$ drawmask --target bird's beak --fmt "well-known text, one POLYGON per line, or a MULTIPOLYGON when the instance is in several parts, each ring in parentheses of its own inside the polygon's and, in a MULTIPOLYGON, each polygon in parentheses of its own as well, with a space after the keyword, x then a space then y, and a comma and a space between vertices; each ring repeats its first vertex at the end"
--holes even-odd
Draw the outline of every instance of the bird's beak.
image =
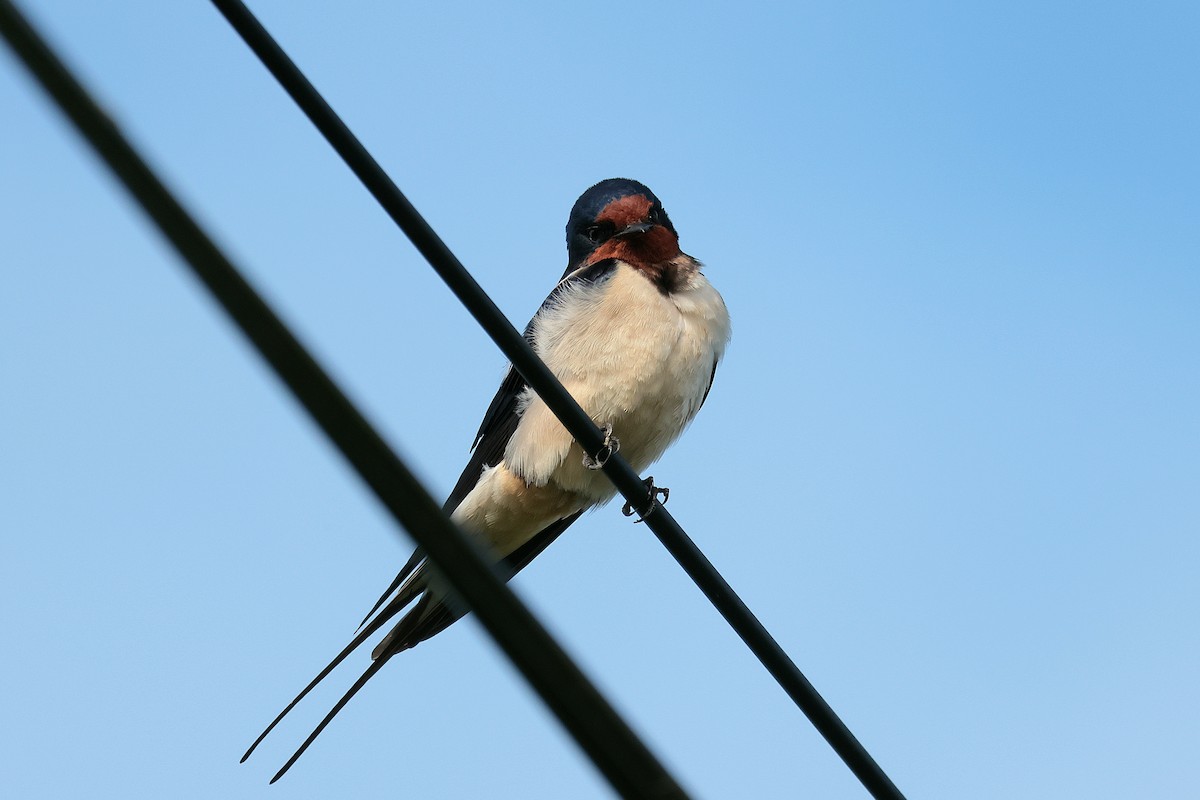
POLYGON ((628 225, 616 234, 614 238, 624 237, 647 232, 655 226, 651 223, 647 222, 639 222, 628 225))

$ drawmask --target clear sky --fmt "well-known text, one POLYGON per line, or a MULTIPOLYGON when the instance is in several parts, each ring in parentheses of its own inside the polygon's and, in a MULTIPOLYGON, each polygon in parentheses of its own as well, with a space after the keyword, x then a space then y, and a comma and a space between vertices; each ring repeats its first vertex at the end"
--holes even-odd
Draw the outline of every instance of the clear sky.
MULTIPOLYGON (((564 222, 576 195, 602 177, 635 177, 652 186, 732 310, 735 337, 701 417, 651 474, 671 489, 670 509, 910 798, 1176 798, 1193 794, 1200 729, 1200 101, 1200 11, 1195 3, 855 3, 523 5, 259 0, 251 6, 515 323, 523 326, 565 266, 564 222)), ((606 798, 612 792, 472 620, 389 663, 279 785, 266 782, 366 661, 358 658, 281 726, 245 766, 236 761, 253 737, 338 649, 409 552, 410 545, 6 50, 0 56, 0 593, 4 632, 0 793, 13 798, 606 798)), ((504 360, 207 2, 24 0, 27 8, 169 182, 440 497, 453 485, 504 360)), ((862 798, 865 792, 650 535, 611 506, 584 518, 513 584, 684 784, 703 798, 862 798)))

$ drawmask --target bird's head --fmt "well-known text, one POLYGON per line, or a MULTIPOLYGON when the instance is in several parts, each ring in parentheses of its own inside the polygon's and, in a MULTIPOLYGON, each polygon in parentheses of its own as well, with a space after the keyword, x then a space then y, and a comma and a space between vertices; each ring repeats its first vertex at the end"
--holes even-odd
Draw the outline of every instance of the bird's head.
POLYGON ((621 259, 638 268, 651 269, 680 255, 678 236, 660 201, 648 187, 638 181, 614 177, 600 182, 583 193, 572 208, 566 230, 570 269, 609 258, 621 259))

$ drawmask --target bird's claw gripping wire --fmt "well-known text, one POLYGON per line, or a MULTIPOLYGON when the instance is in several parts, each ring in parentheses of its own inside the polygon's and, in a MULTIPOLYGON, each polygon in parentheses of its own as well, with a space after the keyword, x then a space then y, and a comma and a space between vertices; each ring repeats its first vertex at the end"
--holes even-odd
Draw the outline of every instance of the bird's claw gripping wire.
POLYGON ((607 423, 600 427, 604 437, 603 444, 594 456, 585 454, 583 460, 583 465, 590 470, 599 470, 604 466, 614 453, 618 452, 620 448, 620 440, 613 435, 612 423, 607 423))
POLYGON ((623 506, 622 511, 623 515, 627 517, 632 516, 637 512, 638 518, 634 524, 643 522, 653 511, 655 507, 655 500, 661 496, 661 503, 665 504, 669 498, 670 490, 665 487, 656 487, 653 481, 653 477, 651 476, 644 481, 648 491, 648 501, 646 511, 639 511, 633 507, 633 504, 628 502, 623 506))

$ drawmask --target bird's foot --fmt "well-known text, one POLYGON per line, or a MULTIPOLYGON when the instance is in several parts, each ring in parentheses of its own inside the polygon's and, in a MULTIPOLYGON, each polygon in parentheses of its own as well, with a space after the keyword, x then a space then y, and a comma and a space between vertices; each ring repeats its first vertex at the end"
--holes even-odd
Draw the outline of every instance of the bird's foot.
POLYGON ((599 470, 604 466, 614 453, 618 452, 620 448, 620 440, 613 435, 613 428, 611 423, 605 423, 601 428, 604 438, 602 446, 594 456, 585 454, 583 460, 583 465, 590 470, 599 470))
POLYGON ((648 491, 648 501, 646 511, 639 511, 634 508, 632 503, 626 503, 622 509, 623 516, 632 516, 637 512, 638 518, 635 523, 645 522, 645 518, 652 513, 655 507, 655 500, 661 496, 661 503, 665 504, 669 498, 670 490, 664 487, 656 487, 653 481, 653 477, 649 476, 644 482, 648 491))

